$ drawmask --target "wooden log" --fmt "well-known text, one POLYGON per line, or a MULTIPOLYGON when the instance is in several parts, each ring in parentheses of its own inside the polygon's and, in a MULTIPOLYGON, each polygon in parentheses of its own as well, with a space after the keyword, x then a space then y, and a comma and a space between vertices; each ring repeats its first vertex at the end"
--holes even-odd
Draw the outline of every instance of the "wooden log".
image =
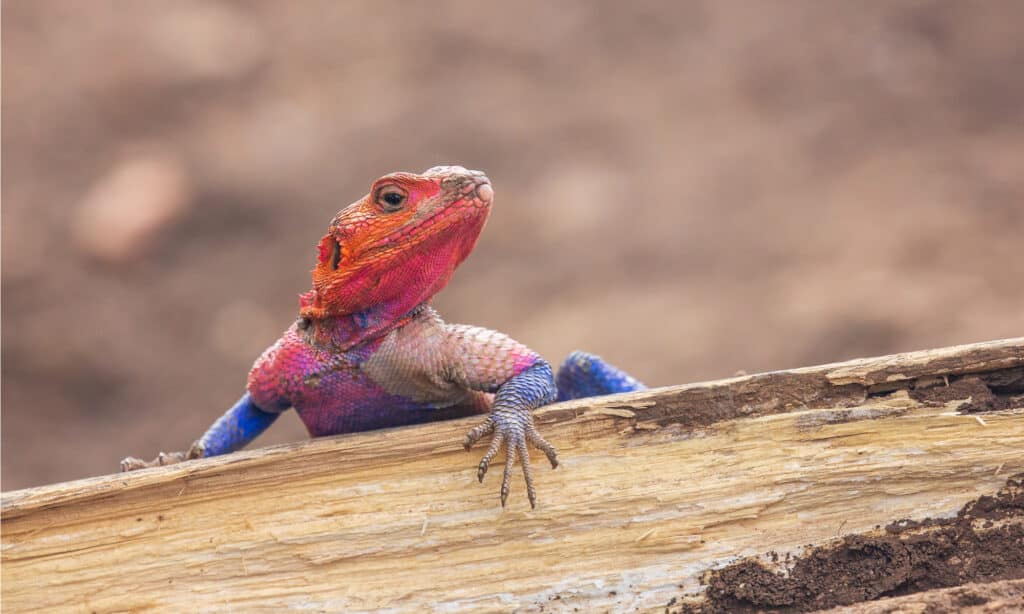
POLYGON ((785 552, 898 519, 950 514, 970 499, 996 490, 1009 474, 1024 471, 1024 337, 648 391, 549 406, 536 414, 542 431, 560 450, 563 466, 552 472, 535 456, 540 506, 531 512, 520 481, 514 482, 508 510, 498 507, 499 464, 482 486, 475 482, 475 465, 481 451, 466 455, 458 443, 475 420, 461 420, 308 441, 125 474, 117 474, 3 494, 1 505, 3 606, 8 613, 48 608, 90 612, 154 609, 175 611, 308 609, 334 611, 437 609, 475 611, 663 608, 672 597, 700 589, 700 574, 737 557, 771 550, 785 552))
POLYGON ((827 610, 827 614, 919 614, 949 612, 956 612, 960 614, 1019 614, 1024 608, 1024 580, 1005 580, 991 583, 974 583, 962 586, 935 590, 898 597, 890 598, 827 610))

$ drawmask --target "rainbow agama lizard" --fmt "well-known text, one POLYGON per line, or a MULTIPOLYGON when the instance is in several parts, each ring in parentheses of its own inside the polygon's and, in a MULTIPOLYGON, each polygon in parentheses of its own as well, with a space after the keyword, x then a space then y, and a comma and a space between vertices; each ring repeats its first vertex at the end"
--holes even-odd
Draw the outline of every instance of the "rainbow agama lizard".
POLYGON ((642 389, 640 382, 591 354, 572 352, 554 377, 548 361, 502 333, 478 327, 445 323, 429 304, 474 247, 492 206, 494 192, 486 174, 456 166, 438 166, 419 174, 395 172, 376 179, 367 195, 338 212, 320 242, 311 291, 301 295, 299 318, 255 363, 248 376, 247 391, 187 452, 163 453, 150 462, 128 457, 122 463, 122 471, 229 453, 241 449, 271 425, 282 412, 293 406, 312 436, 339 434, 479 414, 490 414, 464 438, 465 449, 489 434, 491 441, 477 469, 481 483, 491 461, 504 447, 505 463, 500 495, 502 506, 506 504, 515 460, 522 463, 530 504, 536 506, 536 494, 529 462, 528 443, 544 451, 553 468, 558 466, 556 449, 536 431, 531 410, 554 401, 642 389))

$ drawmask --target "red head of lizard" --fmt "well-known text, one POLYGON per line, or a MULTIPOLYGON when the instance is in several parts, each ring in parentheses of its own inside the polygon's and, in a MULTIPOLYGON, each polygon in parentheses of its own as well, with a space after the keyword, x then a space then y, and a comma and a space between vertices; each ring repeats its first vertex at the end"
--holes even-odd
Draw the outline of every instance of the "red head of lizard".
POLYGON ((331 222, 328 232, 320 242, 318 261, 313 272, 313 290, 300 298, 301 317, 314 320, 384 310, 378 315, 398 318, 443 289, 456 268, 471 252, 489 214, 493 193, 489 180, 483 173, 456 166, 433 167, 422 174, 395 172, 376 179, 367 195, 340 211, 331 222))

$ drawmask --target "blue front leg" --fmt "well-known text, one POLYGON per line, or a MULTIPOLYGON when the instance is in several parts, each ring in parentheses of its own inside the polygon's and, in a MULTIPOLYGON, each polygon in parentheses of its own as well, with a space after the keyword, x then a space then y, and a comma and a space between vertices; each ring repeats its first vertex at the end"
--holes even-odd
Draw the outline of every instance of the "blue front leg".
POLYGON ((491 414, 484 423, 473 429, 466 436, 464 447, 468 451, 475 442, 485 435, 493 434, 491 442, 478 467, 478 479, 482 482, 491 461, 503 446, 507 452, 502 484, 500 492, 502 508, 505 506, 509 492, 513 465, 518 458, 521 462, 527 487, 527 493, 532 509, 536 504, 536 494, 533 481, 527 444, 530 443, 544 452, 553 468, 558 467, 557 452, 554 447, 540 436, 534 425, 532 410, 549 403, 555 399, 556 393, 554 379, 550 365, 539 357, 534 364, 508 380, 498 388, 494 398, 491 414))
POLYGON ((269 427, 277 418, 279 413, 266 412, 258 408, 252 400, 250 394, 246 393, 240 400, 211 426, 197 443, 201 448, 203 457, 215 456, 230 453, 245 447, 269 427))

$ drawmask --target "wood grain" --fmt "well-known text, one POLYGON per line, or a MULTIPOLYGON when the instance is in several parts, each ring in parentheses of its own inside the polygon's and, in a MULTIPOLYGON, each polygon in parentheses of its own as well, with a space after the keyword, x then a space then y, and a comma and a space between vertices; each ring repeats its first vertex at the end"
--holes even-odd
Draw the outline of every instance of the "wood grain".
POLYGON ((437 609, 451 611, 478 611, 661 608, 680 592, 698 589, 700 573, 737 557, 772 550, 785 552, 899 518, 949 514, 972 498, 995 491, 1009 474, 1024 471, 1024 408, 1014 371, 1024 367, 1024 338, 750 376, 551 406, 537 412, 542 431, 560 450, 563 466, 553 472, 534 456, 541 505, 531 513, 520 481, 514 482, 509 509, 500 510, 497 493, 500 464, 481 487, 474 479, 479 450, 467 455, 458 444, 473 419, 314 440, 126 474, 99 477, 2 495, 2 599, 5 612, 35 611, 41 608, 72 611, 277 611, 288 608, 334 611, 437 609), (947 388, 967 379, 997 382, 1001 409, 978 416, 956 413, 970 398, 928 401, 918 391, 947 388))

